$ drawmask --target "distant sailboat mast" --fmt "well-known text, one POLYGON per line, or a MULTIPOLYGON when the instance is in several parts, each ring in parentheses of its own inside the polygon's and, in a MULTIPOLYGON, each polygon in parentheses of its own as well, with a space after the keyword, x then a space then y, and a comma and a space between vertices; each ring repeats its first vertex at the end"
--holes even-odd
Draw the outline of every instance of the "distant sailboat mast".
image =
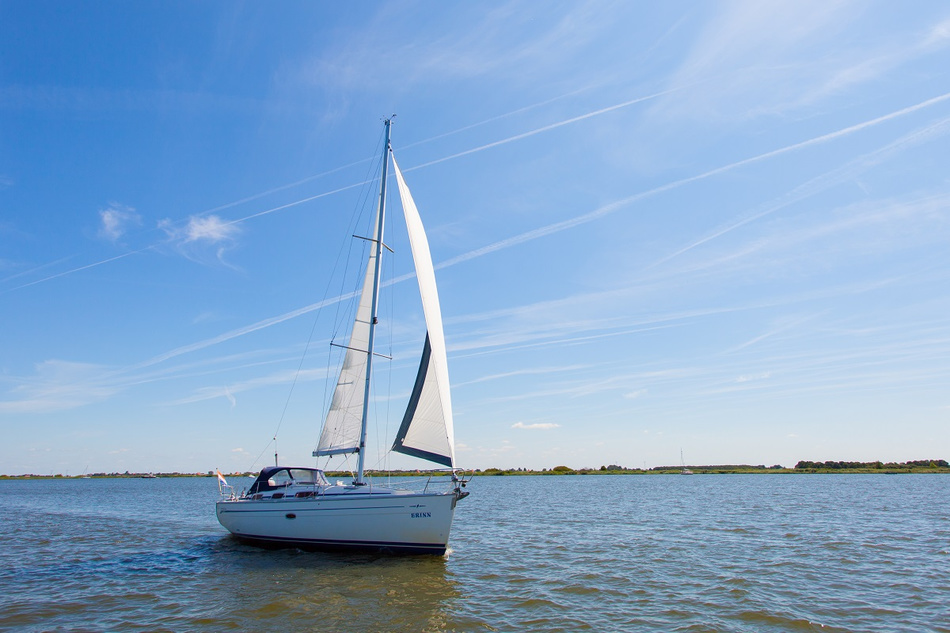
POLYGON ((681 448, 681 474, 686 475, 690 475, 694 473, 691 470, 686 467, 685 462, 683 456, 683 452, 681 448))

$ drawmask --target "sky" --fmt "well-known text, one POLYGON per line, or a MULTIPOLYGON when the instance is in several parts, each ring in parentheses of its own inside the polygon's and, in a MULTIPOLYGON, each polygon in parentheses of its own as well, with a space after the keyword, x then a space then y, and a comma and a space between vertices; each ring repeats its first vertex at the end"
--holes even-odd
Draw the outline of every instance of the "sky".
MULTIPOLYGON (((950 458, 950 6, 943 2, 892 3, 819 0, 632 3, 624 0, 456 3, 396 1, 382 3, 74 2, 0 0, 0 387, 0 474, 256 471, 278 456, 281 463, 310 465, 340 356, 330 342, 344 342, 369 211, 376 192, 384 118, 396 113, 391 143, 426 226, 439 285, 452 386, 458 466, 466 468, 639 467, 686 464, 795 464, 798 460, 897 461, 950 458)), ((367 468, 426 468, 428 463, 387 452, 412 385, 425 331, 394 186, 390 193, 384 302, 376 378, 367 468)), ((338 456, 320 467, 354 468, 338 456)))

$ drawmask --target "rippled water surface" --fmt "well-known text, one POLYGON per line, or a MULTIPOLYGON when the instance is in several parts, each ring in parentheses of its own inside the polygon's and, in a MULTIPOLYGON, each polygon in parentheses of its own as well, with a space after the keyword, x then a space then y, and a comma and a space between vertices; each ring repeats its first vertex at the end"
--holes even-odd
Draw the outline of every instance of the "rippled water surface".
POLYGON ((458 505, 448 557, 396 557, 261 550, 234 542, 213 516, 217 490, 213 479, 30 480, 0 482, 0 630, 33 631, 694 631, 950 631, 950 475, 696 475, 644 476, 481 477, 469 484, 472 495, 458 505))

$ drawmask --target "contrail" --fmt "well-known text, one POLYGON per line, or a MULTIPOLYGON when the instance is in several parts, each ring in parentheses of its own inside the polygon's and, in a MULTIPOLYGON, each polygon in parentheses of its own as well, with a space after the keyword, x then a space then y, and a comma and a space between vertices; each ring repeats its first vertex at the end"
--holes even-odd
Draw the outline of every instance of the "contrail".
MULTIPOLYGON (((618 104, 552 124, 527 132, 500 140, 468 150, 405 169, 404 172, 412 171, 457 158, 475 153, 532 136, 573 123, 649 100, 684 89, 686 87, 678 87, 646 96, 640 97, 618 104)), ((256 213, 226 223, 235 224, 242 222, 350 189, 364 186, 376 179, 372 179, 343 187, 256 213)), ((536 104, 475 124, 413 144, 415 145, 446 136, 481 125, 487 122, 509 116, 515 113, 537 107, 536 104)), ((291 184, 270 191, 278 191, 295 185, 291 184)), ((564 97, 562 96, 541 103, 547 103, 564 97)), ((301 183, 319 176, 314 176, 300 181, 301 183)), ((358 164, 353 162, 350 166, 358 164)))
POLYGON ((64 262, 69 260, 73 256, 67 256, 54 261, 39 265, 24 271, 19 272, 8 276, 0 280, 0 283, 4 283, 17 278, 22 277, 64 262))
POLYGON ((357 295, 354 292, 308 305, 277 316, 262 320, 250 325, 230 331, 209 339, 177 348, 159 355, 129 368, 129 370, 136 370, 158 364, 175 357, 212 346, 286 321, 347 299, 357 295))
MULTIPOLYGON (((378 155, 374 152, 373 156, 358 160, 345 165, 303 178, 294 182, 283 185, 228 203, 200 212, 194 215, 206 215, 265 197, 274 193, 280 192, 355 166, 378 159, 378 155)), ((468 125, 402 146, 402 149, 419 146, 500 120, 555 102, 588 90, 588 86, 536 103, 468 125)), ((367 184, 370 180, 305 199, 236 220, 232 223, 249 219, 324 196, 367 184)))
MULTIPOLYGON (((673 189, 745 166, 810 146, 828 142, 949 99, 950 93, 942 95, 891 113, 830 133, 716 168, 697 175, 671 182, 647 191, 638 193, 606 205, 588 213, 511 237, 463 254, 439 264, 436 268, 445 268, 493 252, 565 230, 598 219, 632 203, 673 189)), ((890 150, 904 144, 908 139, 917 141, 919 136, 930 137, 924 133, 939 129, 948 121, 946 119, 921 131, 898 140, 880 151, 890 150)), ((751 217, 704 240, 706 241, 775 210, 775 208, 751 217)), ((669 257, 672 257, 693 247, 691 246, 669 257)))
MULTIPOLYGON (((304 178, 294 182, 283 185, 228 203, 194 214, 200 216, 209 214, 236 206, 248 202, 288 189, 295 187, 308 182, 358 165, 373 160, 373 158, 366 158, 313 175, 304 178)), ((352 187, 346 187, 323 195, 329 195, 352 187)), ((299 201, 288 206, 308 201, 320 196, 299 201)))
POLYGON ((77 272, 95 267, 118 260, 149 250, 156 248, 156 245, 152 245, 133 251, 128 252, 103 260, 75 268, 52 275, 5 290, 0 291, 0 294, 4 294, 42 283, 77 272))
POLYGON ((434 141, 443 138, 455 135, 468 130, 476 128, 495 121, 511 117, 583 92, 589 90, 591 86, 588 86, 530 105, 502 114, 486 119, 477 123, 472 124, 419 141, 414 142, 400 147, 400 149, 405 149, 434 141))
MULTIPOLYGON (((549 104, 586 91, 590 87, 585 87, 536 103, 465 126, 401 146, 402 149, 419 146, 497 121, 549 104)), ((203 215, 213 213, 280 192, 355 166, 378 159, 378 155, 374 152, 373 156, 358 160, 284 185, 200 212, 195 215, 203 215)), ((367 184, 364 182, 320 195, 328 195, 367 184)), ((321 196, 317 196, 286 205, 290 206, 311 200, 321 196)), ((239 221, 264 215, 266 211, 243 218, 239 221)), ((279 210, 286 207, 278 207, 268 212, 279 210)))
MULTIPOLYGON (((411 171, 424 167, 481 151, 528 137, 566 125, 684 89, 689 86, 682 86, 646 96, 637 98, 527 132, 460 153, 404 170, 411 171)), ((260 193, 195 214, 201 216, 225 209, 269 195, 371 160, 367 158, 260 193)), ((364 186, 373 180, 360 182, 248 215, 225 223, 227 225, 237 224, 347 190, 364 186)), ((48 281, 121 259, 157 247, 153 245, 141 249, 75 268, 28 283, 1 291, 3 294, 48 281)), ((540 103, 525 107, 503 115, 416 143, 416 145, 462 131, 498 119, 533 108, 582 91, 578 90, 540 103)))
POLYGON ((771 203, 761 210, 714 231, 708 235, 681 248, 649 265, 646 269, 653 268, 714 239, 781 209, 826 190, 853 175, 881 163, 884 158, 898 150, 914 144, 928 141, 935 137, 946 133, 950 127, 950 118, 946 118, 924 128, 919 129, 896 140, 883 147, 852 161, 832 171, 814 178, 800 185, 780 199, 771 203))
MULTIPOLYGON (((755 156, 687 178, 681 179, 642 193, 617 201, 587 214, 503 240, 449 260, 438 266, 442 268, 492 252, 564 230, 599 218, 635 201, 744 166, 800 149, 837 139, 950 99, 950 92, 888 114, 817 137, 755 156)), ((545 126, 523 133, 406 169, 412 171, 526 138, 567 125, 680 90, 682 86, 627 101, 545 126)), ((227 223, 232 225, 349 189, 365 185, 365 181, 252 214, 227 223)), ((107 263, 154 248, 151 246, 70 270, 3 291, 4 293, 34 285, 107 263)))
MULTIPOLYGON (((589 213, 520 234, 471 251, 439 263, 435 268, 442 269, 589 222, 614 212, 634 202, 747 165, 755 163, 799 149, 830 141, 949 99, 950 93, 942 95, 882 116, 817 137, 719 167, 697 175, 675 181, 628 197, 603 206, 589 213)), ((353 295, 345 295, 306 306, 194 344, 178 348, 147 361, 138 367, 153 365, 174 357, 204 348, 266 328, 340 301, 353 295)), ((950 119, 945 120, 895 141, 874 154, 885 153, 915 140, 930 138, 935 130, 940 130, 950 119)), ((394 284, 413 278, 411 272, 387 283, 394 284)), ((705 242, 740 225, 736 224, 705 240, 705 242)), ((815 179, 798 188, 804 190, 815 179)), ((763 213, 743 221, 747 223, 763 213)), ((700 242, 679 251, 684 252, 700 242)), ((610 111, 610 107, 597 112, 610 111)), ((524 134, 512 138, 524 138, 524 134)), ((498 145, 498 142, 482 148, 498 145)), ((552 128, 548 126, 539 130, 552 128)))
POLYGON ((682 90, 690 86, 686 85, 670 89, 649 95, 633 99, 611 106, 544 126, 533 130, 448 156, 405 169, 405 173, 479 152, 505 144, 526 138, 580 121, 620 109, 682 90))
MULTIPOLYGON (((600 218, 636 201, 751 164, 814 145, 829 142, 950 99, 950 93, 946 93, 891 113, 823 135, 710 170, 701 174, 678 180, 644 192, 613 202, 587 214, 524 233, 466 253, 440 263, 437 268, 444 268, 493 252, 565 230, 600 218)), ((404 171, 411 171, 471 154, 525 138, 566 125, 661 96, 681 89, 677 88, 638 98, 569 119, 406 169, 404 171)), ((238 223, 345 190, 365 185, 366 181, 259 212, 231 222, 238 223)))

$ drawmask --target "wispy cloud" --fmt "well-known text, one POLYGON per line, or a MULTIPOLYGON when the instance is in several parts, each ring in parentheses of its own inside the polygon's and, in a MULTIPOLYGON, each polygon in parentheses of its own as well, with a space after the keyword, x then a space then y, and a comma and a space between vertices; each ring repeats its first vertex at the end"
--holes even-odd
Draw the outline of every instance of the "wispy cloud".
MULTIPOLYGON (((695 121, 705 125, 711 120, 741 120, 766 112, 775 112, 799 106, 805 93, 819 93, 822 84, 827 89, 834 76, 842 73, 838 66, 850 64, 850 57, 842 53, 850 39, 842 36, 842 31, 860 19, 860 8, 850 1, 800 0, 782 0, 765 4, 752 0, 739 0, 710 6, 714 13, 679 68, 669 76, 670 85, 688 84, 700 78, 716 78, 701 89, 676 99, 666 99, 654 106, 647 118, 653 125, 658 120, 695 121)), ((866 50, 862 50, 855 59, 874 57, 866 50)))
POLYGON ((623 397, 627 399, 636 399, 642 397, 648 393, 648 389, 639 389, 634 391, 630 392, 624 394, 623 397))
POLYGON ((764 380, 770 378, 772 374, 768 371, 755 374, 747 374, 741 375, 736 378, 736 382, 740 383, 753 381, 764 380))
POLYGON ((453 388, 495 380, 512 378, 522 376, 531 376, 574 371, 585 367, 581 365, 572 365, 570 366, 546 367, 526 369, 495 374, 480 377, 476 379, 460 383, 453 383, 453 388))
POLYGON ((97 365, 56 360, 50 360, 37 364, 35 377, 28 381, 20 382, 11 392, 13 399, 0 402, 0 413, 45 413, 66 410, 84 406, 107 399, 119 391, 119 388, 106 378, 110 372, 107 368, 97 365))
POLYGON ((561 425, 554 423, 532 423, 526 424, 521 422, 517 422, 510 427, 512 428, 530 430, 549 430, 559 428, 561 425))
POLYGON ((187 243, 192 242, 203 242, 214 243, 233 241, 240 231, 235 221, 226 221, 216 215, 208 215, 204 216, 191 216, 182 227, 170 219, 161 220, 159 226, 171 240, 187 243))
POLYGON ((812 66, 815 83, 802 91, 798 99, 791 99, 780 107, 785 110, 792 110, 818 103, 829 97, 843 93, 858 85, 874 81, 919 58, 937 53, 950 46, 950 20, 945 20, 933 26, 928 26, 924 30, 898 34, 882 42, 870 42, 851 49, 842 51, 832 59, 826 59, 812 66))
POLYGON ((213 215, 202 217, 191 217, 185 230, 186 240, 190 242, 199 241, 206 241, 214 243, 233 240, 239 232, 239 228, 232 222, 222 220, 220 217, 213 215))
MULTIPOLYGON (((455 81, 490 75, 497 81, 521 81, 526 74, 536 77, 545 76, 557 81, 565 66, 584 56, 590 44, 596 45, 606 29, 617 29, 616 7, 607 8, 601 3, 576 3, 559 12, 526 10, 515 3, 505 3, 497 6, 463 8, 457 19, 442 25, 440 36, 423 41, 402 39, 400 24, 420 19, 411 7, 386 7, 357 31, 342 31, 340 39, 297 67, 285 70, 279 81, 286 84, 315 86, 336 98, 342 93, 350 94, 364 90, 366 85, 401 90, 416 83, 455 81)), ((426 12, 426 18, 438 20, 440 12, 426 12)), ((639 44, 628 39, 619 39, 632 47, 639 44)), ((614 57, 628 59, 614 51, 614 57)), ((587 68, 588 74, 601 68, 587 68)))
POLYGON ((141 217, 136 213, 134 208, 114 202, 105 209, 99 211, 101 225, 99 231, 99 236, 109 241, 116 242, 123 237, 130 226, 137 226, 141 224, 141 217))
POLYGON ((234 382, 220 386, 204 387, 197 390, 189 396, 166 403, 170 405, 176 405, 187 404, 221 398, 227 399, 233 409, 236 404, 236 394, 263 387, 300 382, 325 380, 327 373, 326 369, 315 369, 317 370, 291 371, 281 371, 274 374, 262 376, 249 380, 238 382, 234 382))
MULTIPOLYGON (((746 278, 766 278, 782 270, 795 270, 798 278, 835 266, 844 265, 939 242, 947 238, 948 228, 942 211, 947 208, 950 192, 945 188, 935 191, 913 192, 902 197, 867 200, 835 209, 809 214, 807 209, 799 210, 797 216, 747 237, 716 248, 714 241, 785 206, 784 197, 669 254, 646 267, 643 272, 657 271, 657 280, 689 279, 694 283, 701 276, 708 278, 742 275, 746 278), (682 259, 678 265, 660 267, 678 258, 682 259), (804 252, 810 253, 806 259, 801 256, 804 252)), ((799 200, 805 199, 794 194, 788 195, 799 200)))
POLYGON ((167 242, 181 254, 193 261, 203 261, 206 257, 205 248, 212 248, 215 258, 218 262, 230 266, 224 257, 228 249, 233 247, 240 232, 238 221, 229 221, 213 214, 208 215, 196 215, 189 217, 186 223, 181 225, 169 219, 162 220, 159 224, 159 228, 167 235, 167 242))

